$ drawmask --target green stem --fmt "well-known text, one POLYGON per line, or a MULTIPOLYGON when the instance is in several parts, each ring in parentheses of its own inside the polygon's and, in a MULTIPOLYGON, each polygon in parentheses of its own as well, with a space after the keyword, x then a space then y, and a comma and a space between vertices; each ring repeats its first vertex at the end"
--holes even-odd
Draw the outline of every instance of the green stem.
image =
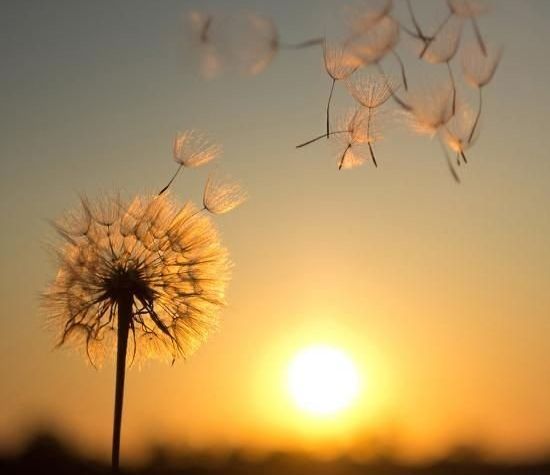
POLYGON ((132 315, 132 311, 133 299, 131 294, 120 296, 118 303, 118 320, 117 343, 116 375, 113 431, 112 450, 112 471, 119 474, 120 445, 122 416, 124 390, 127 348, 129 331, 132 315))

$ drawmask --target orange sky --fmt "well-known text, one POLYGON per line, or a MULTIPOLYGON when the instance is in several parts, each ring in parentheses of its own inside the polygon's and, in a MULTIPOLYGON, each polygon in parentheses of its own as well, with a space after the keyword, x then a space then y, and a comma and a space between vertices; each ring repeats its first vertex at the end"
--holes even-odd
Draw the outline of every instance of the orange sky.
MULTIPOLYGON (((302 448, 369 453, 380 439, 396 445, 400 454, 416 459, 439 454, 457 442, 473 442, 502 457, 529 456, 550 448, 550 298, 549 139, 547 131, 549 61, 547 57, 549 6, 545 1, 496 1, 493 13, 480 22, 485 35, 505 45, 505 55, 497 76, 487 89, 481 133, 458 187, 448 175, 437 142, 413 135, 400 125, 392 126, 377 149, 380 164, 340 173, 325 142, 296 151, 294 145, 323 132, 324 105, 330 84, 322 69, 319 49, 280 54, 262 75, 245 79, 233 74, 208 82, 196 77, 190 51, 181 45, 179 22, 182 3, 119 2, 108 6, 81 1, 49 5, 8 2, 0 24, 8 39, 0 46, 6 65, 0 77, 3 107, 0 190, 2 214, 0 289, 3 305, 0 339, 0 447, 13 447, 38 424, 53 425, 90 452, 107 454, 110 446, 114 370, 110 363, 97 372, 74 351, 52 351, 53 337, 44 330, 38 295, 56 269, 43 245, 53 236, 47 220, 76 205, 79 191, 94 195, 118 187, 128 194, 158 189, 173 170, 169 147, 174 131, 192 127, 209 131, 225 148, 219 167, 244 183, 251 200, 218 223, 235 265, 220 331, 188 362, 169 367, 156 362, 130 370, 127 381, 123 435, 123 456, 130 457, 152 443, 257 449, 302 448), (320 421, 297 411, 285 389, 285 371, 296 351, 315 342, 345 348, 358 364, 365 386, 356 404, 339 417, 320 421)), ((322 32, 329 1, 277 2, 240 0, 234 3, 274 16, 284 37, 294 41, 322 32)), ((208 170, 185 170, 173 190, 177 198, 199 200, 208 170)), ((346 101, 343 87, 336 90, 335 109, 346 101)), ((425 5, 418 14, 430 17, 425 5)))

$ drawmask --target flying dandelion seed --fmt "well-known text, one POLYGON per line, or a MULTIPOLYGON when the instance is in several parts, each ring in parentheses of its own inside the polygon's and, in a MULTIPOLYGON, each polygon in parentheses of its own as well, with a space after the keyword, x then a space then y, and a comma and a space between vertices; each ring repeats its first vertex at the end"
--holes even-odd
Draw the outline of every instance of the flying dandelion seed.
POLYGON ((447 69, 452 88, 452 112, 455 113, 456 107, 456 97, 457 91, 456 82, 450 62, 456 56, 460 43, 463 27, 463 21, 461 17, 456 17, 447 22, 445 26, 428 46, 422 55, 423 59, 430 63, 437 64, 446 64, 447 69))
POLYGON ((358 73, 346 81, 347 87, 354 99, 364 107, 372 109, 378 108, 387 102, 395 88, 392 80, 367 74, 361 75, 358 73))
POLYGON ((415 31, 410 30, 400 23, 400 28, 406 33, 413 38, 421 40, 425 45, 429 43, 432 39, 432 38, 426 35, 423 31, 415 14, 410 0, 406 0, 406 4, 409 15, 415 31))
POLYGON ((203 208, 213 214, 224 214, 234 209, 239 206, 247 200, 247 195, 239 184, 228 179, 221 178, 212 174, 208 179, 203 194, 203 208))
POLYGON ((180 165, 165 187, 160 190, 159 195, 163 194, 171 185, 183 167, 192 168, 201 166, 213 160, 221 155, 222 151, 221 146, 215 144, 208 139, 205 134, 194 130, 189 130, 177 133, 174 139, 172 152, 174 161, 180 165))
POLYGON ((341 121, 341 128, 345 128, 345 134, 334 135, 343 148, 343 153, 341 149, 337 152, 337 160, 338 170, 355 168, 363 164, 366 160, 365 154, 361 146, 367 144, 371 159, 376 167, 377 163, 374 153, 373 146, 375 142, 381 139, 381 135, 374 125, 374 109, 368 109, 360 108, 344 117, 341 121))
POLYGON ((361 66, 361 61, 344 46, 336 45, 329 45, 325 39, 323 46, 323 54, 325 70, 332 80, 331 87, 326 109, 326 138, 330 137, 330 108, 336 81, 347 79, 352 74, 361 66))
POLYGON ((352 53, 363 66, 375 65, 381 70, 380 62, 385 57, 391 53, 398 63, 401 73, 402 81, 406 91, 408 88, 408 83, 405 66, 402 59, 395 49, 399 41, 400 35, 400 28, 399 23, 389 16, 382 16, 371 27, 367 29, 361 34, 352 34, 345 43, 352 53))
POLYGON ((363 2, 358 6, 345 5, 345 12, 352 39, 360 36, 366 33, 383 18, 389 15, 393 7, 393 0, 376 0, 378 1, 363 2))
POLYGON ((127 205, 116 197, 91 202, 82 198, 80 208, 54 224, 64 242, 57 251, 59 269, 55 278, 44 294, 43 301, 50 325, 60 329, 59 345, 71 344, 84 350, 94 366, 116 350, 116 380, 113 440, 113 468, 118 471, 122 409, 127 353, 132 355, 130 360, 152 357, 174 360, 191 354, 216 325, 218 312, 224 302, 224 292, 229 276, 229 263, 227 251, 221 244, 213 223, 190 202, 179 208, 167 195, 151 197, 136 197, 127 205))
POLYGON ((232 32, 229 36, 231 40, 231 50, 236 62, 239 71, 247 75, 257 75, 261 73, 268 67, 275 57, 279 50, 280 46, 279 36, 277 27, 273 21, 268 17, 252 12, 243 12, 233 17, 231 26, 232 32))
POLYGON ((490 47, 486 50, 486 55, 480 55, 478 48, 471 46, 464 48, 462 55, 462 66, 464 77, 467 83, 473 87, 478 89, 478 111, 471 132, 469 141, 472 141, 478 126, 482 111, 482 90, 492 79, 500 62, 503 49, 490 47))
MULTIPOLYGON (((338 130, 330 131, 329 138, 335 138, 338 144, 337 163, 339 169, 346 169, 355 168, 363 164, 367 160, 361 146, 367 144, 371 157, 376 167, 377 163, 372 145, 383 137, 375 124, 376 109, 369 109, 361 107, 349 113, 340 120, 338 130)), ((302 148, 326 137, 325 133, 296 146, 296 148, 302 148)))
POLYGON ((442 141, 446 144, 449 149, 456 153, 456 163, 460 166, 460 158, 464 163, 468 162, 465 152, 473 145, 477 137, 475 131, 476 115, 468 105, 464 103, 459 106, 456 114, 451 118, 449 122, 439 129, 442 141))
POLYGON ((219 42, 216 35, 214 34, 220 21, 219 16, 206 12, 195 10, 187 12, 184 16, 184 21, 186 29, 189 33, 191 43, 196 47, 199 53, 199 68, 201 76, 207 79, 211 79, 219 75, 223 69, 222 53, 219 46, 219 42))
POLYGON ((247 11, 238 11, 231 14, 223 15, 194 10, 187 13, 185 18, 191 41, 200 54, 200 72, 203 77, 210 79, 218 75, 222 70, 234 67, 237 71, 245 75, 255 76, 263 72, 272 62, 280 50, 297 50, 323 44, 324 38, 313 38, 297 43, 285 43, 280 40, 277 26, 270 17, 253 12, 247 11))
POLYGON ((453 94, 452 89, 447 83, 433 88, 422 90, 414 94, 410 94, 406 102, 407 106, 405 113, 408 119, 408 122, 413 131, 421 135, 433 136, 438 132, 439 128, 445 125, 453 116, 453 105, 452 100, 453 94))
POLYGON ((447 0, 447 3, 453 15, 461 18, 470 19, 478 45, 484 56, 488 55, 487 47, 478 24, 476 18, 488 12, 489 10, 488 6, 480 0, 447 0))

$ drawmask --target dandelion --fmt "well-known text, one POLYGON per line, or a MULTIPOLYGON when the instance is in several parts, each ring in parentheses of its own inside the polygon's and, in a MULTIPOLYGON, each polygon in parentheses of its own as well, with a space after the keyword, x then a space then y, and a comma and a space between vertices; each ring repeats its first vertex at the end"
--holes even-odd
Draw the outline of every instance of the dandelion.
POLYGON ((422 56, 427 62, 435 64, 441 64, 445 62, 452 87, 452 112, 455 113, 456 107, 456 83, 450 62, 455 56, 458 50, 462 33, 463 26, 463 22, 462 18, 455 18, 447 22, 445 26, 435 38, 430 42, 422 56))
POLYGON ((270 18, 251 12, 245 12, 235 18, 235 32, 232 46, 240 66, 245 73, 252 75, 256 75, 264 71, 273 60, 279 49, 279 37, 277 28, 275 24, 270 18))
POLYGON ((399 39, 399 24, 392 18, 388 16, 384 16, 371 28, 366 31, 363 35, 355 37, 349 42, 349 46, 352 52, 364 67, 371 64, 376 64, 388 53, 393 50, 399 39))
MULTIPOLYGON (((359 108, 350 113, 341 120, 338 130, 330 131, 330 137, 335 138, 343 147, 343 151, 339 146, 337 163, 339 169, 347 169, 354 168, 363 164, 366 160, 361 145, 367 144, 371 158, 375 166, 377 166, 377 162, 374 154, 373 143, 383 138, 375 124, 376 109, 359 108)), ((302 148, 327 136, 323 134, 295 147, 302 148)))
POLYGON ((343 152, 338 151, 338 158, 337 162, 339 170, 355 168, 363 164, 366 160, 363 150, 361 146, 367 144, 370 156, 375 166, 377 166, 377 162, 374 154, 373 143, 381 139, 381 135, 374 125, 374 109, 367 109, 361 108, 352 113, 342 121, 342 127, 345 127, 345 133, 336 136, 337 140, 341 143, 344 148, 343 152))
POLYGON ((222 59, 222 55, 219 49, 218 42, 214 40, 214 26, 218 24, 219 18, 211 13, 196 10, 192 10, 187 13, 184 18, 190 34, 191 42, 198 48, 200 55, 200 73, 204 78, 211 79, 219 74, 223 68, 222 59))
POLYGON ((476 20, 477 17, 485 13, 489 10, 486 4, 480 1, 472 0, 447 0, 447 3, 453 15, 462 18, 469 19, 471 22, 478 45, 485 57, 488 54, 486 45, 484 41, 478 24, 476 20))
POLYGON ((257 75, 264 71, 271 63, 281 49, 301 49, 323 44, 324 38, 313 38, 297 43, 285 43, 280 40, 277 26, 270 17, 253 12, 236 12, 230 15, 221 15, 194 10, 185 15, 193 44, 199 49, 201 62, 200 67, 202 75, 207 78, 211 78, 215 76, 222 70, 223 66, 236 66, 237 70, 248 75, 257 75))
POLYGON ((464 163, 468 162, 465 152, 475 143, 476 135, 472 135, 472 131, 475 131, 476 116, 467 104, 462 104, 457 113, 449 122, 439 129, 439 131, 442 141, 446 144, 448 148, 456 154, 456 161, 459 166, 461 157, 464 163))
POLYGON ((221 155, 222 150, 220 146, 211 142, 205 135, 194 130, 189 130, 177 133, 173 142, 173 158, 179 166, 174 174, 165 187, 159 193, 159 195, 163 194, 170 186, 177 176, 183 167, 193 168, 201 166, 211 161, 221 155))
POLYGON ((377 65, 381 72, 383 72, 379 62, 390 52, 398 62, 400 68, 403 84, 406 90, 408 89, 408 83, 404 64, 400 56, 395 50, 395 48, 399 40, 399 34, 400 28, 399 23, 389 16, 383 16, 370 28, 366 30, 360 35, 353 35, 348 39, 347 44, 362 66, 377 65))
POLYGON ((423 31, 420 26, 415 14, 410 0, 406 0, 407 9, 415 30, 414 32, 404 26, 404 25, 400 24, 400 28, 404 31, 410 36, 416 39, 420 40, 425 44, 429 43, 433 39, 430 37, 425 35, 423 31))
POLYGON ((60 329, 59 345, 70 344, 83 348, 94 365, 116 348, 116 380, 112 454, 113 469, 118 471, 122 411, 127 353, 132 355, 132 360, 148 356, 174 359, 189 356, 216 325, 218 312, 223 303, 229 268, 228 256, 209 217, 202 214, 190 202, 179 208, 167 195, 149 197, 136 197, 127 205, 118 198, 106 198, 94 203, 82 198, 80 207, 55 224, 64 242, 58 249, 59 271, 44 295, 44 305, 49 314, 49 323, 60 329))
POLYGON ((383 105, 391 97, 393 90, 392 81, 376 78, 370 75, 365 75, 359 76, 355 75, 355 76, 347 80, 346 84, 352 96, 364 107, 371 109, 377 108, 383 105))
POLYGON ((211 175, 208 179, 203 194, 203 208, 213 214, 224 214, 236 208, 246 201, 247 195, 239 184, 228 179, 222 179, 216 176, 211 175))
POLYGON ((429 89, 425 89, 415 94, 410 95, 409 99, 405 103, 405 112, 409 120, 409 123, 413 130, 419 134, 432 136, 436 134, 440 127, 444 126, 453 116, 452 103, 452 89, 447 85, 442 85, 429 89))
POLYGON ((382 19, 390 14, 393 7, 393 0, 376 0, 378 1, 363 2, 360 6, 356 7, 346 6, 349 27, 353 38, 363 35, 367 32, 382 19))
POLYGON ((324 62, 326 72, 332 80, 331 87, 326 109, 326 138, 330 137, 330 107, 336 81, 343 80, 347 78, 357 70, 362 64, 355 55, 351 54, 349 50, 346 46, 332 45, 328 46, 326 39, 323 44, 324 62))
POLYGON ((482 109, 482 90, 492 79, 500 62, 502 51, 500 48, 488 48, 484 56, 480 55, 477 48, 470 46, 463 49, 462 62, 462 67, 465 79, 471 86, 478 89, 478 111, 470 135, 469 141, 473 140, 481 115, 482 109))

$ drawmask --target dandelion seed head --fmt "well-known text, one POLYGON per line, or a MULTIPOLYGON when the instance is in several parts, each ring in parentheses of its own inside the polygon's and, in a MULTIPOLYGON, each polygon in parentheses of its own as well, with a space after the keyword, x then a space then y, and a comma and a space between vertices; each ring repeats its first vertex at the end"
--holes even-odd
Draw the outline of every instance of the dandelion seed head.
POLYGON ((330 77, 334 80, 342 80, 347 78, 361 66, 361 63, 356 56, 352 54, 350 50, 344 46, 334 44, 329 45, 326 40, 323 44, 323 55, 325 68, 330 77))
POLYGON ((243 37, 237 50, 238 56, 245 74, 256 75, 264 71, 269 65, 277 53, 279 48, 279 39, 277 27, 271 18, 247 11, 243 18, 244 22, 243 28, 240 29, 240 33, 243 37))
POLYGON ((200 75, 206 79, 212 79, 220 74, 224 68, 223 55, 220 49, 220 40, 216 33, 221 20, 219 15, 207 12, 196 10, 192 10, 185 13, 184 19, 186 30, 189 34, 190 42, 197 48, 200 75))
POLYGON ((409 124, 413 131, 419 134, 432 136, 436 134, 439 128, 447 123, 453 115, 452 100, 452 88, 447 84, 423 90, 411 95, 407 101, 411 109, 405 112, 409 124))
POLYGON ((82 199, 80 208, 69 213, 55 224, 63 241, 57 250, 59 266, 56 276, 43 295, 43 305, 47 312, 49 325, 59 330, 59 344, 71 344, 84 350, 93 364, 99 364, 116 349, 117 311, 122 299, 130 299, 132 307, 132 318, 130 324, 129 354, 139 359, 150 356, 171 360, 189 356, 216 325, 218 312, 223 304, 225 287, 229 276, 229 262, 227 252, 220 242, 215 228, 209 217, 200 213, 190 202, 179 208, 167 195, 151 197, 137 197, 127 204, 118 197, 111 197, 92 202, 82 199))
POLYGON ((214 214, 224 214, 236 208, 246 201, 247 195, 239 184, 227 178, 222 178, 218 176, 211 175, 207 181, 204 191, 203 198, 203 205, 205 209, 214 214))
POLYGON ((345 8, 346 12, 346 16, 348 20, 349 29, 354 37, 365 33, 379 21, 388 15, 391 11, 393 7, 393 0, 384 0, 366 1, 362 0, 358 5, 347 5, 345 8))
POLYGON ((487 49, 487 55, 484 55, 476 44, 472 43, 463 48, 461 57, 462 67, 465 80, 473 87, 481 88, 487 85, 492 79, 500 62, 502 54, 502 48, 490 46, 487 49))
POLYGON ((368 159, 369 154, 368 149, 365 145, 374 143, 382 139, 382 135, 377 124, 376 117, 377 113, 376 109, 370 109, 360 108, 350 111, 338 121, 339 126, 338 129, 345 132, 338 134, 334 134, 335 152, 339 169, 348 169, 355 168, 365 163, 368 159))
POLYGON ((173 146, 173 157, 176 162, 185 167, 197 167, 205 164, 220 156, 222 151, 220 146, 211 142, 204 134, 194 130, 188 130, 186 131, 177 133, 174 139, 173 146))
MULTIPOLYGON (((448 20, 443 28, 429 44, 422 57, 427 62, 435 64, 449 62, 455 57, 459 47, 462 34, 464 21, 459 17, 453 16, 448 20)), ((417 46, 417 52, 420 53, 425 48, 425 42, 414 42, 417 46)))
POLYGON ((395 88, 394 83, 391 79, 382 78, 378 75, 369 75, 365 74, 361 75, 358 73, 349 78, 346 82, 346 86, 352 95, 362 106, 373 109, 380 107, 390 98, 395 88))
POLYGON ((394 19, 389 16, 384 16, 362 35, 351 37, 349 47, 352 53, 363 66, 377 63, 387 54, 393 50, 399 40, 399 25, 394 19))
POLYGON ((472 108, 465 102, 457 104, 456 113, 445 126, 439 129, 440 136, 444 143, 454 152, 458 154, 462 153, 469 149, 475 142, 478 136, 476 132, 471 136, 476 120, 476 115, 472 108))

